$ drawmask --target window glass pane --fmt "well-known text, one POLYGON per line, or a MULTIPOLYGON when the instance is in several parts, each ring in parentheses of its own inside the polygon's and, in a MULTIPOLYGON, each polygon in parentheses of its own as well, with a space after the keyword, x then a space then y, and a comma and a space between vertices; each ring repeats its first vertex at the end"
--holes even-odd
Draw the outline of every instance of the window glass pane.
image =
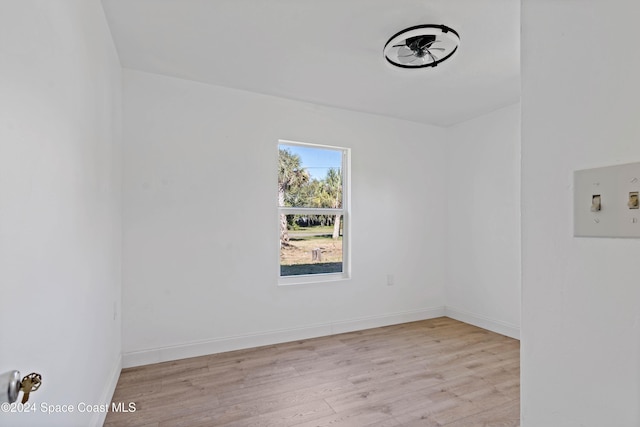
POLYGON ((278 178, 279 206, 288 207, 327 208, 342 208, 343 185, 342 174, 342 150, 285 144, 279 144, 279 173, 278 178))
POLYGON ((280 276, 288 276, 314 274, 341 273, 343 268, 342 216, 339 216, 337 227, 335 223, 337 217, 333 215, 283 215, 281 220, 286 219, 287 225, 288 241, 281 239, 280 246, 280 276))

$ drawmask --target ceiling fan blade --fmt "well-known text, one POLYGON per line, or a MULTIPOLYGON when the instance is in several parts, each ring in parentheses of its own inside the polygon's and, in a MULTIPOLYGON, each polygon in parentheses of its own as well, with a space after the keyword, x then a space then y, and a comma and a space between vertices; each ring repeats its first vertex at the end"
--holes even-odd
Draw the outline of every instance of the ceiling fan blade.
POLYGON ((433 50, 444 51, 447 49, 441 48, 439 48, 429 47, 428 50, 433 50))
POLYGON ((425 50, 423 49, 430 48, 433 43, 437 42, 437 40, 428 40, 427 42, 419 46, 419 48, 425 50))
POLYGON ((415 53, 405 45, 398 50, 398 61, 403 64, 406 64, 410 63, 415 60, 415 53))
POLYGON ((413 55, 405 57, 398 57, 398 62, 402 64, 409 64, 415 62, 415 60, 418 58, 413 55))
POLYGON ((428 48, 426 51, 428 55, 429 55, 432 60, 433 63, 437 63, 438 60, 437 59, 430 51, 428 48))

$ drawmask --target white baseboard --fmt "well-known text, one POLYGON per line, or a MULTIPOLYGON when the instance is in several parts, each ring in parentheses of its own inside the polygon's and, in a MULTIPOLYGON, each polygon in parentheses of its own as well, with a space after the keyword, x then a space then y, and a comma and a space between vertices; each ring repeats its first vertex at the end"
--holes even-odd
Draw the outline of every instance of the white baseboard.
POLYGON ((516 339, 520 340, 520 326, 493 319, 463 310, 447 306, 445 308, 445 316, 466 323, 494 332, 516 339))
MULTIPOLYGON (((121 373, 122 367, 123 356, 119 355, 110 375, 109 381, 104 388, 99 404, 105 404, 110 405, 112 399, 121 373)), ((108 412, 101 412, 99 411, 94 413, 94 415, 91 421, 90 425, 100 427, 104 424, 108 412)))
POLYGON ((379 327, 428 319, 445 316, 445 306, 418 310, 352 319, 348 319, 324 324, 310 325, 305 327, 268 331, 260 333, 222 338, 218 339, 194 342, 180 345, 123 353, 121 365, 125 368, 175 360, 255 347, 318 337, 379 327))

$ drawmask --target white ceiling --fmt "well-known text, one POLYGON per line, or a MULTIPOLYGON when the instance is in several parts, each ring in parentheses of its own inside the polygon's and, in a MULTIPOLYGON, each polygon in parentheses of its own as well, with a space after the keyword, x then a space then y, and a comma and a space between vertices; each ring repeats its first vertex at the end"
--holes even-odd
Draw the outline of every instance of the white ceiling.
POLYGON ((517 102, 520 96, 520 2, 515 0, 102 0, 123 67, 320 104, 443 126, 448 126, 517 102), (460 33, 461 45, 454 57, 434 68, 408 69, 393 68, 383 57, 383 47, 389 38, 403 28, 421 24, 445 24, 460 33))

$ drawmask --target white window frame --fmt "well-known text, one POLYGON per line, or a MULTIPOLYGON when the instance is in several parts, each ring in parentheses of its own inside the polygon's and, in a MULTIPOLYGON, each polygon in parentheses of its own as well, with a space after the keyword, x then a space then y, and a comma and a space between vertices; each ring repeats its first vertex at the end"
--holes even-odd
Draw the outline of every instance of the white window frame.
POLYGON ((347 280, 351 278, 350 249, 350 236, 351 224, 350 199, 351 189, 350 184, 351 152, 350 148, 301 142, 282 139, 278 141, 278 149, 281 144, 299 146, 322 149, 328 149, 342 152, 342 163, 341 167, 342 183, 342 209, 320 208, 277 207, 278 211, 278 220, 276 229, 278 234, 277 242, 280 242, 280 215, 302 214, 305 215, 335 215, 340 214, 342 217, 342 243, 343 247, 342 256, 342 272, 332 273, 321 273, 285 276, 280 276, 280 246, 277 251, 278 257, 278 284, 283 286, 292 285, 307 284, 347 280))

